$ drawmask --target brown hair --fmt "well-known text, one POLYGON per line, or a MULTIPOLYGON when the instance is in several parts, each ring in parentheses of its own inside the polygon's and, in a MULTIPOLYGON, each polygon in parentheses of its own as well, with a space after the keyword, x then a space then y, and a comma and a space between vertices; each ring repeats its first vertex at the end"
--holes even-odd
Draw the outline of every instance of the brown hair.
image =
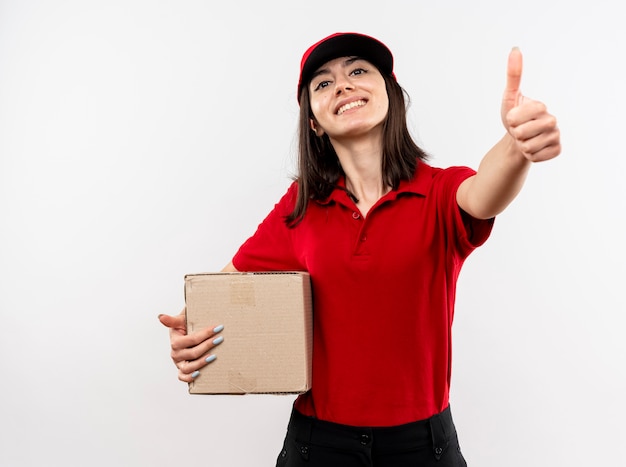
MULTIPOLYGON (((331 194, 338 180, 344 173, 334 149, 327 135, 319 137, 310 129, 309 123, 312 116, 308 86, 303 86, 300 97, 300 107, 298 137, 299 141, 298 172, 296 179, 298 183, 298 194, 293 212, 284 219, 290 227, 297 225, 304 216, 309 200, 324 200, 331 194)), ((400 181, 413 179, 418 160, 426 160, 429 156, 416 145, 408 130, 406 120, 406 112, 410 99, 408 95, 392 76, 383 73, 389 100, 389 110, 383 125, 383 142, 382 173, 384 182, 394 189, 398 188, 400 181)))

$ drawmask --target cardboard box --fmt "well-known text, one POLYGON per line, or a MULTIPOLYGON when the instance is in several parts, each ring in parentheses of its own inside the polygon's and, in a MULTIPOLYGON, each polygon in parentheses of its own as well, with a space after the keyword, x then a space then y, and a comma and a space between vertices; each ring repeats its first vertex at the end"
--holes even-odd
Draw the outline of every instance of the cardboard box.
POLYGON ((185 276, 185 298, 187 313, 187 328, 189 333, 208 326, 225 325, 221 334, 225 340, 211 350, 218 358, 202 370, 199 376, 188 386, 191 394, 295 394, 307 392, 311 383, 312 333, 312 304, 310 278, 306 272, 273 272, 269 273, 218 273, 190 274, 185 276))

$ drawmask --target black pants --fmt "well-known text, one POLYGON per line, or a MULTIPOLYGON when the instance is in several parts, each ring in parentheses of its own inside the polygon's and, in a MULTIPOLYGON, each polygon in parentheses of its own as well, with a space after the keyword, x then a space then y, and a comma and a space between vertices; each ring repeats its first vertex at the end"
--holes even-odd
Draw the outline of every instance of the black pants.
POLYGON ((277 459, 276 467, 296 467, 300 466, 317 467, 466 467, 466 463, 461 453, 449 406, 442 412, 428 419, 398 426, 369 428, 347 426, 318 420, 301 414, 293 409, 283 448, 277 459))

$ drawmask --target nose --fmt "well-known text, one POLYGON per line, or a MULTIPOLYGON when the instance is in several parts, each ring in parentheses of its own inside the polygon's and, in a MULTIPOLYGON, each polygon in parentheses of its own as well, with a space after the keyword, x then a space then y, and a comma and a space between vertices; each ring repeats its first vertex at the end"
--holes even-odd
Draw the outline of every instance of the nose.
POLYGON ((349 90, 353 90, 354 88, 353 84, 349 77, 350 76, 346 76, 342 75, 340 77, 336 78, 335 87, 335 91, 336 95, 339 95, 344 92, 349 90))

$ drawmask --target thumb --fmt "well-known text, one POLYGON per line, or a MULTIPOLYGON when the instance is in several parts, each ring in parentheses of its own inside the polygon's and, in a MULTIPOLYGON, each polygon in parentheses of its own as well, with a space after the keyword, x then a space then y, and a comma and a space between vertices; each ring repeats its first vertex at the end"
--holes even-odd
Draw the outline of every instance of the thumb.
POLYGON ((514 47, 509 54, 507 66, 507 76, 506 85, 503 97, 502 106, 502 115, 505 116, 507 112, 519 104, 521 76, 522 76, 523 61, 521 52, 519 48, 514 47))
POLYGON ((158 315, 159 321, 165 326, 172 329, 186 329, 185 315, 182 313, 176 316, 171 316, 166 314, 162 314, 158 315))

